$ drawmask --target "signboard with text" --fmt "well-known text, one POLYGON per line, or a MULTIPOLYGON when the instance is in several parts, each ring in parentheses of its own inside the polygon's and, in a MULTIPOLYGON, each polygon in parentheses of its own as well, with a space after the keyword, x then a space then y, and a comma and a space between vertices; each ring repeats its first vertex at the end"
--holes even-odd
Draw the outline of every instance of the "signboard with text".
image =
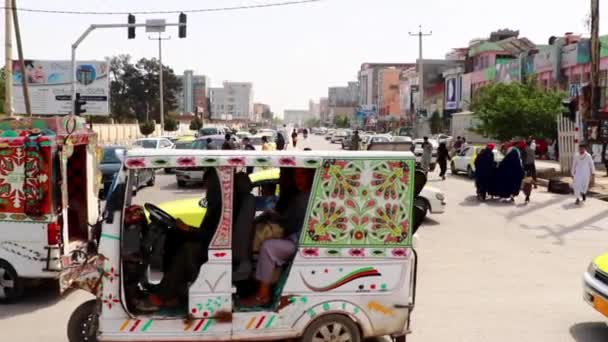
MULTIPOLYGON (((68 114, 72 112, 71 86, 70 82, 71 70, 71 61, 25 60, 25 73, 22 72, 19 61, 13 61, 13 100, 15 113, 22 114, 26 113, 22 86, 23 74, 27 79, 32 113, 36 115, 47 115, 68 114)), ((85 115, 109 115, 109 92, 108 63, 104 61, 87 61, 76 63, 76 90, 87 103, 84 107, 86 111, 85 115)))

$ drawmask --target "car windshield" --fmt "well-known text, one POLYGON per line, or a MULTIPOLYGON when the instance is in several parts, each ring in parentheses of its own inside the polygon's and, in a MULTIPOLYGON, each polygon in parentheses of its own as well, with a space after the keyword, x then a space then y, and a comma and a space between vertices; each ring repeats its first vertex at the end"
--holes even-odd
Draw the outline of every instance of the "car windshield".
POLYGON ((121 161, 116 154, 116 151, 120 151, 121 149, 124 153, 125 148, 105 148, 103 152, 103 157, 101 163, 104 164, 112 164, 121 163, 121 161))
POLYGON ((137 142, 136 145, 141 147, 145 149, 153 149, 157 148, 157 141, 155 140, 141 140, 137 142))
POLYGON ((199 133, 203 136, 212 135, 218 134, 218 129, 213 127, 209 128, 204 128, 200 129, 199 133))
MULTIPOLYGON (((208 147, 207 139, 202 139, 196 141, 192 143, 192 149, 206 150, 208 147)), ((224 143, 224 139, 211 139, 213 146, 214 144, 214 149, 220 149, 223 143, 224 143)))
POLYGON ((191 149, 193 145, 193 142, 179 142, 179 141, 175 143, 175 149, 191 149))

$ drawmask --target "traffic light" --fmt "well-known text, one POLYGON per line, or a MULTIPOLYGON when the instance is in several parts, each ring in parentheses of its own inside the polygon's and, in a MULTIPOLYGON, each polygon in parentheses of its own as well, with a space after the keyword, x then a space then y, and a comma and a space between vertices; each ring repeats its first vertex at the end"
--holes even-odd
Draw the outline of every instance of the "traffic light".
POLYGON ((79 116, 87 111, 83 108, 84 104, 85 106, 87 102, 86 101, 81 99, 80 94, 81 93, 76 93, 74 103, 74 114, 78 116, 79 116))
MULTIPOLYGON (((134 39, 136 35, 135 32, 135 27, 128 27, 128 39, 134 39)), ((135 24, 136 22, 135 16, 131 14, 129 14, 128 17, 128 24, 135 24)))
POLYGON ((179 16, 179 23, 178 34, 179 38, 186 38, 186 28, 187 18, 186 14, 182 13, 180 13, 179 16))
POLYGON ((562 101, 563 108, 562 111, 563 117, 568 118, 573 122, 576 122, 576 115, 578 107, 578 99, 576 98, 571 98, 562 101))

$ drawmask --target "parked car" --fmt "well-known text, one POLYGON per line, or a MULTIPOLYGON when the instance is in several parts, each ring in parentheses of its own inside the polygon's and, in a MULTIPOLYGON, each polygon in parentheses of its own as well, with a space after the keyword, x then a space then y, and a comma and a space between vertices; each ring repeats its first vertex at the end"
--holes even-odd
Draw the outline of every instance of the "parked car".
MULTIPOLYGON (((457 174, 460 172, 466 173, 469 178, 474 178, 475 172, 475 160, 477 156, 482 150, 486 148, 485 146, 467 146, 456 156, 452 158, 451 164, 450 166, 452 174, 457 174)), ((493 150, 495 162, 500 162, 504 157, 502 153, 496 149, 493 150)))
POLYGON ((229 130, 227 128, 219 126, 207 126, 209 127, 204 127, 198 130, 198 137, 205 137, 209 136, 218 135, 224 136, 227 133, 229 133, 229 130))
POLYGON ((168 149, 173 148, 173 143, 169 139, 161 137, 156 137, 152 138, 143 138, 136 140, 132 145, 137 148, 152 149, 168 149))
POLYGON ((608 253, 595 258, 589 265, 583 276, 583 297, 586 302, 605 317, 608 317, 608 253))
POLYGON ((340 143, 352 133, 347 130, 346 130, 340 129, 342 130, 337 130, 332 136, 330 141, 332 144, 335 143, 340 143))
POLYGON ((415 205, 420 208, 424 209, 424 218, 429 214, 427 213, 436 214, 440 214, 444 213, 447 204, 444 193, 440 189, 425 185, 422 190, 415 200, 415 205))
POLYGON ((253 135, 249 132, 245 131, 237 131, 237 133, 235 135, 240 139, 249 138, 253 135))
MULTIPOLYGON (((416 157, 416 160, 417 164, 421 164, 423 151, 422 145, 424 141, 423 139, 416 139, 412 142, 414 142, 414 153, 416 157)), ((438 144, 437 140, 429 139, 429 141, 432 145, 433 149, 432 154, 430 167, 430 171, 434 171, 434 170, 436 166, 437 152, 438 144)))
MULTIPOLYGON (((103 186, 100 190, 98 195, 100 199, 105 199, 113 183, 115 177, 122 167, 122 160, 121 155, 126 154, 126 147, 122 146, 107 146, 103 148, 103 154, 102 159, 99 165, 99 169, 102 175, 102 182, 103 186)), ((141 169, 136 171, 137 174, 135 188, 138 189, 145 186, 153 186, 155 183, 155 173, 153 169, 141 169)))
MULTIPOLYGON (((193 142, 197 139, 193 136, 185 136, 183 137, 179 137, 174 143, 174 149, 182 150, 183 149, 192 149, 193 142)), ((166 168, 164 169, 165 173, 173 173, 174 169, 170 168, 166 168)))
POLYGON ((331 140, 333 136, 333 135, 336 131, 336 129, 328 129, 325 135, 325 140, 331 140))

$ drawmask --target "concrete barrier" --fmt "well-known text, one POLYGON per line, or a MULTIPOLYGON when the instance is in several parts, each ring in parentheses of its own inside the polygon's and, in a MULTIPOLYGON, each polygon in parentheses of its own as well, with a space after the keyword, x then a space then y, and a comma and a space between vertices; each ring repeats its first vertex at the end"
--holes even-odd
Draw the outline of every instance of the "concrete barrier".
MULTIPOLYGON (((93 124, 93 129, 98 135, 99 141, 101 145, 130 145, 134 140, 145 137, 140 133, 138 124, 93 124)), ((178 130, 173 132, 165 132, 165 136, 175 137, 183 135, 193 135, 196 133, 190 130, 188 124, 180 124, 178 130)), ((160 123, 156 127, 155 132, 148 137, 162 136, 160 123)))

